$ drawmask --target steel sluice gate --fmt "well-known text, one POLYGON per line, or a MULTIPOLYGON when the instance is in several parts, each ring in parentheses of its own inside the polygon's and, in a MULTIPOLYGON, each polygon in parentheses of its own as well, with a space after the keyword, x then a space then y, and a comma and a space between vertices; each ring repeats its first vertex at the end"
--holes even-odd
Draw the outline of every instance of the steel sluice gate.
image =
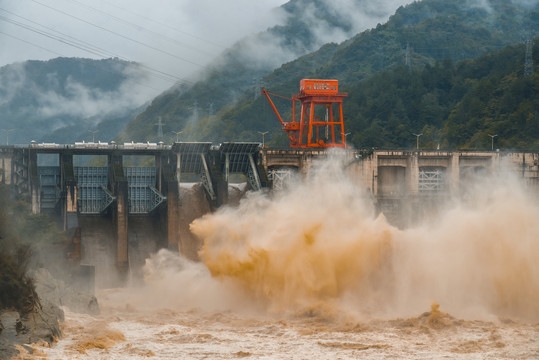
MULTIPOLYGON (((77 185, 77 210, 80 214, 91 215, 101 214, 115 201, 115 197, 108 188, 109 178, 109 167, 88 167, 74 166, 73 170, 77 185)), ((129 190, 129 214, 148 214, 156 208, 167 199, 156 190, 156 167, 127 167, 123 169, 128 180, 129 190)), ((41 210, 54 210, 61 198, 61 183, 60 166, 38 166, 41 192, 41 210)))

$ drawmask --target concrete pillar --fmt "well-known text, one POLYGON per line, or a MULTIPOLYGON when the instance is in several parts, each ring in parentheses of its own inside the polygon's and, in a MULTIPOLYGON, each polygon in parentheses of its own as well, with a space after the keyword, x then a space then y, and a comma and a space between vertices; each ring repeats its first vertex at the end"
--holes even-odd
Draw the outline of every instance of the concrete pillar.
POLYGON ((157 182, 156 185, 157 190, 161 193, 163 193, 163 187, 162 189, 163 183, 162 184, 163 176, 163 155, 164 154, 160 153, 156 155, 155 156, 155 161, 157 182))
POLYGON ((459 196, 460 170, 460 152, 453 152, 451 157, 450 166, 450 172, 447 176, 447 180, 449 183, 449 188, 451 196, 459 196))
POLYGON ((126 275, 129 269, 128 248, 128 185, 127 181, 118 181, 115 194, 117 200, 116 213, 116 225, 115 229, 117 241, 117 266, 121 275, 126 275))
POLYGON ((167 179, 167 212, 166 216, 167 230, 167 242, 169 250, 179 251, 179 196, 180 198, 179 189, 179 183, 173 178, 171 179, 167 179))
POLYGON ((41 209, 41 204, 40 181, 38 171, 37 156, 37 152, 30 150, 28 156, 29 156, 28 160, 29 182, 29 190, 31 198, 31 206, 33 214, 39 214, 41 209))
POLYGON ((167 198, 167 202, 166 213, 163 214, 166 228, 167 246, 169 250, 179 251, 179 217, 180 195, 179 183, 180 171, 180 154, 173 153, 168 156, 163 156, 161 160, 162 171, 161 172, 162 176, 163 192, 167 198))
POLYGON ((302 175, 306 175, 309 171, 312 164, 312 160, 313 156, 312 157, 312 152, 309 152, 301 151, 299 155, 299 160, 300 158, 299 165, 299 171, 302 175))
POLYGON ((371 195, 374 195, 374 173, 373 154, 365 155, 357 152, 351 154, 354 156, 354 160, 350 160, 350 164, 347 168, 348 173, 352 176, 357 185, 371 195))
MULTIPOLYGON (((496 152, 492 154, 491 159, 491 172, 494 173, 500 173, 501 171, 501 160, 500 153, 498 152, 496 152)), ((524 168, 526 163, 525 159, 527 154, 525 153, 523 154, 524 160, 524 168)), ((523 176, 524 178, 524 174, 523 172, 523 176)))
POLYGON ((408 157, 406 172, 405 177, 406 175, 406 187, 408 195, 417 195, 419 191, 419 161, 420 151, 412 152, 408 157))
POLYGON ((76 184, 66 186, 65 203, 66 204, 65 211, 64 230, 78 227, 77 201, 78 197, 78 189, 76 184))
MULTIPOLYGON (((24 194, 29 194, 29 170, 28 166, 29 154, 28 156, 29 150, 20 148, 13 150, 10 160, 9 172, 9 177, 6 177, 6 181, 10 184, 15 186, 16 190, 19 194, 26 193, 24 194)), ((6 166, 7 169, 7 163, 6 166)))
POLYGON ((40 190, 38 185, 33 184, 33 186, 31 186, 31 190, 32 214, 39 214, 41 209, 41 197, 40 190))
POLYGON ((176 179, 178 186, 178 188, 180 183, 181 169, 181 155, 178 153, 173 154, 176 156, 176 168, 175 166, 176 179))
POLYGON ((61 182, 60 180, 61 188, 61 214, 63 222, 63 229, 66 230, 69 228, 77 226, 76 221, 76 183, 74 175, 73 162, 73 153, 64 151, 60 153, 60 172, 61 182))
POLYGON ((371 187, 373 196, 377 196, 379 191, 378 188, 378 172, 379 168, 378 159, 378 155, 376 151, 375 151, 371 154, 370 158, 372 170, 371 187))
MULTIPOLYGON (((229 159, 229 155, 226 153, 225 168, 224 174, 222 170, 222 165, 220 161, 220 156, 218 152, 211 151, 208 155, 208 161, 206 164, 208 168, 210 176, 210 180, 216 197, 212 202, 210 199, 210 207, 213 209, 219 208, 220 206, 228 204, 229 199, 228 186, 228 178, 229 165, 228 163, 229 159)), ((204 157, 206 155, 202 154, 200 155, 204 157)))
POLYGON ((120 153, 114 153, 109 156, 109 168, 110 174, 109 179, 112 192, 116 198, 116 206, 113 207, 113 221, 116 244, 117 260, 117 268, 121 278, 126 279, 129 268, 128 247, 128 217, 129 213, 128 204, 128 184, 127 177, 124 175, 122 157, 120 153))
POLYGON ((0 183, 4 184, 8 184, 8 185, 12 183, 12 170, 13 156, 14 156, 13 152, 8 149, 1 149, 0 152, 1 159, 0 178, 0 183))

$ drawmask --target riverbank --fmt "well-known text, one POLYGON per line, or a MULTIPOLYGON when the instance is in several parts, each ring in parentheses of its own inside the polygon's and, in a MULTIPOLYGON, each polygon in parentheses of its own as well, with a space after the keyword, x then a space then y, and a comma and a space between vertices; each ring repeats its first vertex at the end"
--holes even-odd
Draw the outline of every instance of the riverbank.
POLYGON ((45 344, 49 346, 62 337, 60 325, 64 320, 64 312, 60 307, 65 306, 74 312, 95 315, 99 314, 100 310, 97 300, 93 294, 80 292, 78 288, 55 278, 44 267, 33 271, 30 275, 34 282, 39 301, 26 313, 12 309, 5 309, 0 312, 0 359, 9 359, 17 355, 21 352, 33 354, 33 348, 30 344, 45 344))

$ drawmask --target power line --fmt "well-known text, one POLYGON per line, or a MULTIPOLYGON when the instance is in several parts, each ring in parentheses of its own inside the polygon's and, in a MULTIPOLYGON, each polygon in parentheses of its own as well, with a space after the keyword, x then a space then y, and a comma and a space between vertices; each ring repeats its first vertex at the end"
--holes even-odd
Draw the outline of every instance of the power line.
POLYGON ((150 34, 158 36, 168 41, 176 44, 182 46, 192 49, 209 56, 215 56, 215 55, 185 43, 183 43, 175 39, 147 28, 139 24, 133 23, 104 11, 85 4, 79 1, 75 0, 68 0, 70 1, 95 12, 105 15, 118 22, 126 24, 138 30, 142 29, 150 34))
POLYGON ((58 56, 65 56, 62 54, 49 49, 23 39, 17 37, 6 33, 2 31, 0 31, 0 34, 10 37, 17 40, 31 45, 37 47, 41 49, 49 52, 58 56))
MULTIPOLYGON (((99 51, 103 49, 95 48, 75 39, 75 41, 71 41, 66 39, 41 30, 37 28, 31 26, 6 17, 1 15, 0 16, 0 20, 7 22, 38 34, 49 38, 68 45, 75 47, 79 49, 101 57, 106 57, 111 55, 105 55, 99 51)), ((23 18, 28 21, 35 23, 33 21, 23 18)), ((2 10, 9 13, 10 12, 0 8, 2 10)), ((45 28, 45 26, 39 25, 45 28)))
MULTIPOLYGON (((0 20, 4 21, 23 28, 27 30, 49 38, 67 45, 71 46, 102 58, 115 57, 127 61, 133 61, 124 57, 88 43, 79 39, 73 37, 50 28, 31 20, 20 16, 4 9, 0 8, 0 10, 51 31, 60 35, 54 34, 9 18, 4 16, 0 15, 0 20)), ((178 82, 183 82, 189 84, 193 84, 191 82, 176 76, 137 62, 138 65, 145 69, 153 76, 165 81, 169 81, 173 83, 178 82)), ((66 56, 12 35, 2 32, 5 35, 40 48, 60 56, 66 56)))
MULTIPOLYGON (((2 34, 9 37, 36 47, 56 55, 62 57, 67 57, 67 55, 54 51, 36 44, 28 41, 7 33, 0 31, 0 34, 2 34)), ((163 91, 160 89, 158 89, 150 85, 141 82, 134 79, 131 79, 134 83, 148 88, 157 91, 163 91)), ((109 73, 114 74, 113 72, 99 67, 97 67, 91 64, 87 65, 90 66, 100 71, 109 73)), ((136 64, 139 66, 144 67, 144 66, 138 63, 136 64)))
POLYGON ((81 18, 73 15, 66 12, 40 2, 36 0, 30 0, 33 2, 54 11, 77 20, 94 27, 112 34, 140 45, 175 58, 191 64, 204 69, 208 69, 205 66, 193 61, 184 58, 176 55, 167 51, 160 49, 124 35, 88 21, 81 18))
POLYGON ((179 33, 180 34, 185 35, 197 40, 202 41, 219 48, 222 50, 226 50, 227 48, 217 43, 211 41, 178 29, 174 27, 164 23, 162 23, 150 18, 135 12, 129 9, 124 8, 114 4, 108 1, 104 1, 109 5, 125 12, 130 13, 143 19, 165 27, 179 33))

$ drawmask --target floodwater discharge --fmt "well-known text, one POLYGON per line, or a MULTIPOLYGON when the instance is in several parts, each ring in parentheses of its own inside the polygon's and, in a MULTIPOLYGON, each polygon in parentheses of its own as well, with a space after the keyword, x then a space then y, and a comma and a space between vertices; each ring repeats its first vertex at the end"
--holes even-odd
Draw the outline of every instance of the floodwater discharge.
POLYGON ((66 320, 63 326, 64 337, 51 347, 36 345, 34 355, 28 354, 23 358, 72 359, 230 359, 245 358, 268 359, 380 359, 389 358, 420 359, 431 358, 476 359, 491 358, 524 359, 539 358, 539 209, 534 198, 525 192, 516 180, 496 177, 470 184, 465 199, 444 204, 444 208, 407 229, 398 229, 387 222, 382 213, 376 217, 372 200, 342 169, 342 164, 335 160, 318 164, 305 178, 290 182, 286 190, 274 194, 248 193, 236 207, 226 207, 192 221, 191 230, 203 243, 198 263, 169 250, 160 250, 145 261, 143 285, 97 291, 102 313, 98 316, 75 314, 66 309, 66 320))

